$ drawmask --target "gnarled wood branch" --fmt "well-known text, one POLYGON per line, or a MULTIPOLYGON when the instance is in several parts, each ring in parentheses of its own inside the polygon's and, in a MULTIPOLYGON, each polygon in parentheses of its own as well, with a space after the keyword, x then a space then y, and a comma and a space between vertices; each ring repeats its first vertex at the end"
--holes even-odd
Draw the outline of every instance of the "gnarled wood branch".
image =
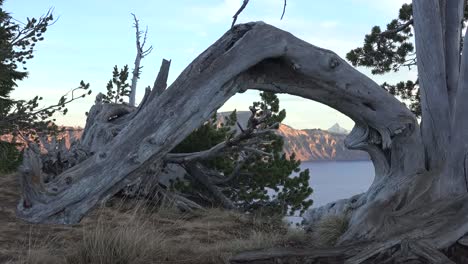
MULTIPOLYGON (((149 101, 139 113, 125 123, 113 139, 80 164, 64 172, 52 181, 46 184, 47 188, 55 190, 53 195, 38 191, 41 199, 25 198, 18 204, 17 215, 30 222, 75 223, 100 201, 107 199, 140 175, 143 169, 150 164, 158 166, 169 152, 193 130, 198 127, 233 95, 246 89, 257 89, 296 95, 324 103, 344 113, 363 126, 375 131, 378 140, 364 138, 360 139, 376 146, 379 152, 391 152, 388 173, 386 178, 396 186, 402 182, 397 173, 404 167, 405 171, 419 171, 423 163, 418 124, 413 114, 396 99, 364 75, 357 71, 334 53, 307 43, 286 32, 261 22, 238 25, 230 30, 189 65, 168 89, 159 96, 149 101), (400 145, 406 145, 404 151, 400 145)), ((33 186, 27 186, 22 190, 28 193, 33 186)), ((122 120, 116 119, 117 124, 122 120)))
POLYGON ((211 181, 209 176, 207 176, 201 164, 196 162, 188 162, 183 164, 183 166, 186 170, 188 174, 205 187, 215 198, 224 208, 228 209, 232 209, 236 208, 233 202, 223 194, 219 188, 211 181))
POLYGON ((180 164, 200 160, 206 160, 214 157, 224 151, 228 151, 233 149, 242 150, 249 152, 253 152, 260 155, 272 156, 272 154, 253 147, 265 143, 257 138, 266 133, 272 133, 276 130, 272 128, 276 128, 280 125, 276 123, 265 128, 260 127, 265 123, 267 118, 271 117, 271 111, 264 111, 262 115, 257 116, 257 109, 254 107, 249 107, 252 113, 248 120, 246 129, 240 128, 241 132, 234 135, 234 131, 231 132, 231 137, 224 141, 217 144, 209 149, 197 152, 187 153, 170 153, 165 156, 165 161, 171 163, 178 163, 180 164), (255 140, 255 144, 253 143, 251 139, 255 140))

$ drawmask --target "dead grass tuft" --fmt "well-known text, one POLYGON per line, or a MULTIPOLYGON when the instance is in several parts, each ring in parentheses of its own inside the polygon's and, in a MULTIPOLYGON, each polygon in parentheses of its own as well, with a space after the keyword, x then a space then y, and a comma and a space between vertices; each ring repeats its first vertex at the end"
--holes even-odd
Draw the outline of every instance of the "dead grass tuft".
POLYGON ((315 243, 319 246, 331 246, 335 245, 338 239, 346 232, 348 228, 349 220, 347 216, 343 215, 330 215, 322 219, 313 229, 313 239, 315 243))
POLYGON ((147 263, 158 263, 164 259, 166 238, 164 233, 158 228, 143 218, 145 214, 139 215, 137 210, 130 210, 125 217, 120 216, 120 221, 109 221, 101 217, 94 227, 83 228, 82 237, 73 247, 73 251, 67 258, 67 263, 72 264, 99 263, 99 264, 130 263, 140 264, 147 263))

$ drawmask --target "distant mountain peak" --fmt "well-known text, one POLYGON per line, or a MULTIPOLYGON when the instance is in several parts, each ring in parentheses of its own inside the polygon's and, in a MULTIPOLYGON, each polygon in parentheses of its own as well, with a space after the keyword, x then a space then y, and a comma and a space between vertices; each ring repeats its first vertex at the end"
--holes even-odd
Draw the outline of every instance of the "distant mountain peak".
MULTIPOLYGON (((357 150, 348 150, 345 146, 344 141, 349 131, 343 128, 337 123, 327 130, 315 129, 295 129, 292 127, 281 123, 277 133, 283 137, 284 143, 283 151, 287 154, 288 158, 292 153, 295 153, 297 159, 304 161, 324 161, 329 160, 344 161, 369 160, 369 156, 366 152, 357 150)), ((252 112, 246 111, 237 111, 237 119, 240 125, 245 127, 252 112)), ((218 112, 218 118, 217 122, 222 123, 226 121, 225 117, 232 113, 230 112, 218 112)))
POLYGON ((337 123, 336 123, 331 127, 327 130, 327 131, 331 133, 342 134, 348 134, 349 132, 348 130, 342 127, 337 123))

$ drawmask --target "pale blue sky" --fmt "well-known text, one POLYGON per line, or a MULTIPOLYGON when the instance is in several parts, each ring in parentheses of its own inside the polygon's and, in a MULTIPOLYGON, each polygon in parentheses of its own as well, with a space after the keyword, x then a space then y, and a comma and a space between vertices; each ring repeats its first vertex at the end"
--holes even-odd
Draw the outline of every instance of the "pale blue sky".
MULTIPOLYGON (((26 21, 26 17, 37 17, 54 7, 54 14, 58 21, 46 32, 44 41, 37 45, 35 58, 28 63, 29 78, 21 82, 12 97, 28 99, 40 93, 45 99, 44 104, 56 102, 62 94, 77 86, 80 80, 90 83, 93 91, 93 96, 75 102, 69 106, 69 113, 63 117, 58 116, 58 123, 68 125, 84 125, 85 119, 84 112, 88 111, 97 93, 106 91, 106 83, 111 77, 111 72, 114 65, 121 67, 128 64, 132 70, 135 53, 135 35, 131 13, 136 13, 142 27, 149 26, 148 43, 154 46, 153 52, 142 61, 143 71, 138 87, 137 103, 141 97, 145 87, 153 83, 162 58, 172 59, 169 83, 201 52, 221 36, 230 26, 232 16, 241 4, 242 0, 182 0, 164 1, 84 0, 80 1, 48 0, 6 0, 4 8, 20 21, 26 21)), ((372 25, 384 25, 397 15, 398 9, 405 0, 289 0, 284 20, 279 20, 284 0, 251 0, 249 5, 239 18, 238 22, 257 21, 261 20, 286 30, 315 45, 332 50, 344 57, 347 51, 362 44, 364 34, 368 33, 372 25)), ((336 122, 349 129, 353 126, 352 120, 330 108, 321 104, 293 96, 280 95, 281 105, 288 111, 285 123, 296 128, 328 128, 336 122)), ((249 91, 231 98, 220 110, 247 110, 250 103, 258 98, 258 91, 249 91)), ((393 81, 415 76, 414 72, 404 72, 388 76, 370 76, 378 82, 393 81)), ((359 69, 368 74, 369 70, 359 69)))

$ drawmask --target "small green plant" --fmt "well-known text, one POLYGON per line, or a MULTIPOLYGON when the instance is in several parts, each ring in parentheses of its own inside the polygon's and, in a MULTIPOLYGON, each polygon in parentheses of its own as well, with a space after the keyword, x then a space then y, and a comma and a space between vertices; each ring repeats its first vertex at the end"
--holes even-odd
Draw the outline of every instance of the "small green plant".
POLYGON ((106 87, 107 89, 107 95, 104 95, 103 102, 108 103, 124 103, 124 97, 129 96, 131 91, 130 88, 130 84, 127 82, 129 74, 129 69, 127 64, 119 71, 119 70, 116 64, 113 69, 113 78, 108 82, 106 87))

